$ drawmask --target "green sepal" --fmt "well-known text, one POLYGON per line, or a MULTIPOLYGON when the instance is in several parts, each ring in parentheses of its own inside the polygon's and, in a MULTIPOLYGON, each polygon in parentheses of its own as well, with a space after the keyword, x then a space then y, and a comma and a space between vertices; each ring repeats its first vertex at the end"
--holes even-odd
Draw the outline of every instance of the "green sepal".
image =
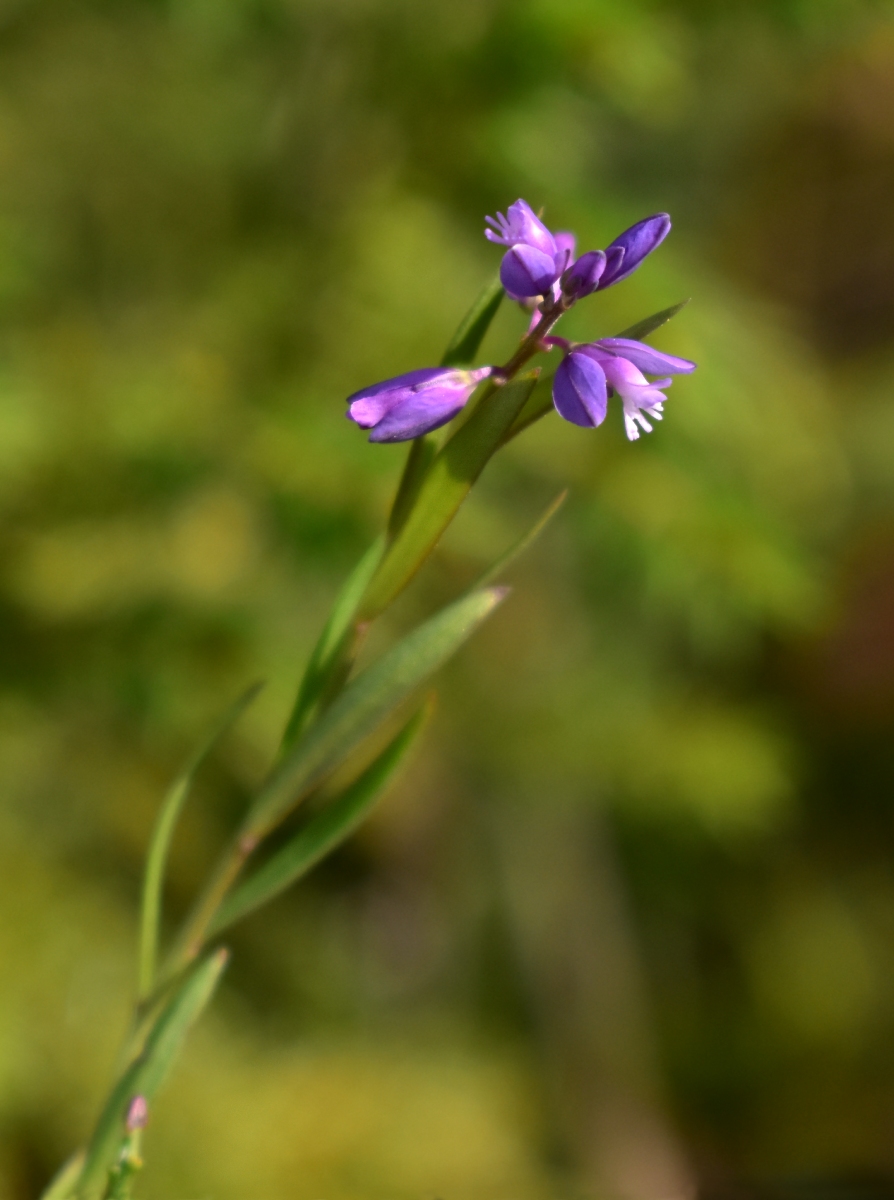
POLYGON ((142 1001, 148 996, 154 983, 161 921, 162 893, 166 866, 175 826, 191 788, 196 773, 221 736, 231 727, 256 696, 263 685, 257 682, 246 690, 221 717, 209 735, 195 753, 167 792, 153 829, 147 854, 142 893, 140 930, 138 998, 142 1001))
POLYGON ((641 340, 669 321, 676 315, 690 302, 690 298, 686 298, 682 302, 647 317, 636 323, 615 336, 636 340, 641 340))
POLYGON ((491 323, 499 308, 505 293, 497 275, 482 290, 461 322, 449 344, 441 361, 441 366, 464 366, 473 363, 491 323))
POLYGON ((189 1030, 210 1000, 228 960, 228 951, 220 948, 197 964, 158 1015, 147 1036, 142 1051, 123 1073, 109 1097, 87 1150, 84 1166, 75 1191, 80 1200, 99 1200, 108 1182, 108 1175, 126 1135, 125 1123, 128 1106, 135 1096, 142 1095, 150 1104, 171 1067, 189 1030))
POLYGON ((538 373, 533 371, 506 385, 489 385, 471 416, 453 435, 433 460, 417 493, 414 506, 387 551, 360 605, 359 617, 363 622, 373 619, 400 593, 432 551, 480 474, 523 408, 537 381, 538 373))
POLYGON ((257 797, 242 828, 242 837, 260 840, 314 787, 338 766, 363 739, 372 732, 460 647, 505 596, 505 589, 492 588, 472 594, 448 606, 402 639, 399 643, 350 682, 279 765, 257 797))
POLYGON ((342 660, 346 641, 352 636, 354 617, 359 603, 381 559, 385 544, 385 538, 380 535, 363 556, 341 589, 309 660, 302 679, 296 701, 282 738, 281 752, 285 752, 297 742, 313 715, 318 703, 329 686, 333 669, 342 660))
POLYGON ((431 705, 427 703, 415 713, 385 749, 356 780, 334 798, 262 866, 227 897, 210 927, 210 935, 214 936, 289 887, 306 873, 318 862, 352 834, 382 796, 407 758, 431 711, 431 705))

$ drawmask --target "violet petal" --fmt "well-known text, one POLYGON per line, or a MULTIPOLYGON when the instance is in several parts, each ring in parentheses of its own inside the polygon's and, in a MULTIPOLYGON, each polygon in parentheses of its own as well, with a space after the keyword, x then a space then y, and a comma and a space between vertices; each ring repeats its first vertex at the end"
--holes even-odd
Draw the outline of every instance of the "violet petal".
POLYGON ((680 374, 689 373, 696 369, 697 364, 689 360, 663 353, 643 343, 634 340, 622 338, 604 338, 593 344, 601 348, 626 359, 643 372, 651 374, 680 374))
POLYGON ((436 429, 450 421, 464 406, 469 397, 453 388, 446 388, 411 394, 401 398, 375 426, 370 434, 369 441, 376 443, 398 442, 412 439, 436 429))
POLYGON ((512 246, 503 258, 500 270, 500 278, 505 290, 515 296, 528 297, 545 294, 556 280, 558 273, 555 264, 554 257, 526 244, 517 244, 512 246))
POLYGON ((486 217, 486 222, 494 228, 485 230, 485 236, 490 241, 508 246, 524 244, 552 257, 556 256, 557 248, 555 240, 552 234, 523 199, 519 199, 508 208, 506 215, 498 213, 496 218, 486 217))
POLYGON ((610 261, 599 285, 601 290, 628 277, 657 246, 664 240, 671 228, 671 221, 668 214, 660 213, 640 221, 626 230, 605 249, 610 261), (622 261, 615 265, 611 262, 611 252, 618 248, 623 249, 624 253, 622 261))
POLYGON ((605 374, 599 364, 591 357, 573 352, 567 355, 556 371, 553 386, 553 400, 556 409, 563 418, 581 427, 596 427, 605 419, 607 408, 607 388, 605 374))

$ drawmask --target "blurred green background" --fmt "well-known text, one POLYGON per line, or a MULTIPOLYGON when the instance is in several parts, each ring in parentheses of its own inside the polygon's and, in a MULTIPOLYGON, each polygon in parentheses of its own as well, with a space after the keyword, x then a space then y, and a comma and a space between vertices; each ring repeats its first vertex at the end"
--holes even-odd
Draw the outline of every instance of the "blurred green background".
MULTIPOLYGON (((236 931, 227 983, 153 1114, 139 1194, 160 1200, 341 1200, 350 1197, 536 1200, 565 1195, 648 1200, 894 1194, 894 403, 894 3, 835 0, 1 0, 0 14, 0 1197, 27 1200, 85 1135, 108 1080, 130 997, 140 860, 162 790, 221 709, 256 676, 268 689, 206 767, 175 848, 169 907, 180 913, 276 746, 301 666, 339 582, 382 524, 405 449, 371 446, 343 417, 345 395, 377 379, 437 361, 457 321, 500 257, 482 238, 482 218, 523 196, 589 248, 657 209, 673 213, 674 234, 634 278, 579 307, 565 333, 603 336, 690 294, 694 301, 654 342, 701 365, 672 389, 663 426, 631 446, 616 413, 592 435, 549 416, 492 465, 440 552, 382 629, 379 645, 456 593, 568 483, 569 503, 512 577, 514 596, 442 677, 440 712, 414 765, 359 836, 299 888, 236 931)), ((502 361, 526 322, 507 304, 483 347, 483 361, 502 361)))

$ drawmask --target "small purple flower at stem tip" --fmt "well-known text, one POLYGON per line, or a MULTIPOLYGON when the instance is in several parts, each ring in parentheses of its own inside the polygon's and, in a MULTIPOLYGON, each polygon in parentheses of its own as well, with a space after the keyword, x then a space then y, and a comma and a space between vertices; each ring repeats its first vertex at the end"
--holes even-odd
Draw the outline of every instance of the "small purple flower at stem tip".
POLYGON ((136 1094, 131 1101, 127 1110, 125 1125, 126 1131, 130 1133, 144 1129, 148 1122, 148 1105, 144 1096, 136 1094))
POLYGON ((519 199, 508 208, 506 217, 499 212, 496 218, 486 217, 486 223, 494 228, 485 230, 485 237, 492 242, 507 246, 526 245, 552 258, 556 255, 557 249, 556 240, 552 234, 523 199, 519 199))
POLYGON ((494 373, 495 368, 488 366, 470 370, 448 367, 422 368, 362 389, 348 397, 349 408, 347 416, 362 428, 372 430, 369 440, 373 442, 396 442, 410 440, 436 429, 450 421, 463 408, 479 383, 494 373))
POLYGON ((486 222, 494 228, 485 229, 485 236, 491 241, 508 247, 500 268, 501 281, 509 297, 520 301, 548 294, 562 273, 573 260, 575 245, 574 235, 566 232, 554 234, 548 229, 525 201, 520 199, 507 209, 507 215, 498 213, 496 218, 487 217, 486 222))
POLYGON ((618 236, 606 249, 606 265, 598 284, 598 290, 602 290, 628 277, 657 246, 664 240, 671 228, 670 216, 666 213, 659 213, 635 224, 618 236))

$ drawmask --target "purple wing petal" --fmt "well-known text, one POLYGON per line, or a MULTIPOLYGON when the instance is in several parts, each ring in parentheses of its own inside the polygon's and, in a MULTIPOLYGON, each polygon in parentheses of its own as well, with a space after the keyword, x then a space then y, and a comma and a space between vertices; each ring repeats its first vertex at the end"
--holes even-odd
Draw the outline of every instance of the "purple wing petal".
POLYGON ((445 374, 445 369, 440 367, 418 369, 369 386, 354 393, 346 399, 349 406, 348 417, 364 428, 369 428, 376 424, 400 400, 411 393, 413 389, 445 374))
POLYGON ((375 426, 369 438, 370 442, 398 442, 412 439, 438 428, 451 420, 465 405, 469 395, 454 388, 434 389, 404 395, 375 426))
POLYGON ((520 297, 530 297, 546 293, 558 276, 553 255, 549 255, 524 243, 512 246, 503 258, 500 270, 500 279, 507 292, 520 297))
POLYGON ((663 353, 643 343, 634 340, 622 338, 604 338, 593 344, 632 363, 642 372, 652 374, 678 374, 689 373, 696 369, 697 364, 693 361, 663 353))
POLYGON ((559 414, 568 421, 582 427, 595 427, 603 422, 607 409, 607 388, 605 375, 599 364, 589 356, 572 353, 565 358, 556 371, 553 387, 553 402, 559 414))
POLYGON ((664 240, 671 228, 671 221, 668 214, 661 213, 640 221, 625 231, 609 245, 606 250, 610 262, 598 286, 603 289, 628 277, 657 246, 664 240), (614 249, 622 249, 624 253, 623 258, 616 266, 611 263, 611 254, 614 249))

